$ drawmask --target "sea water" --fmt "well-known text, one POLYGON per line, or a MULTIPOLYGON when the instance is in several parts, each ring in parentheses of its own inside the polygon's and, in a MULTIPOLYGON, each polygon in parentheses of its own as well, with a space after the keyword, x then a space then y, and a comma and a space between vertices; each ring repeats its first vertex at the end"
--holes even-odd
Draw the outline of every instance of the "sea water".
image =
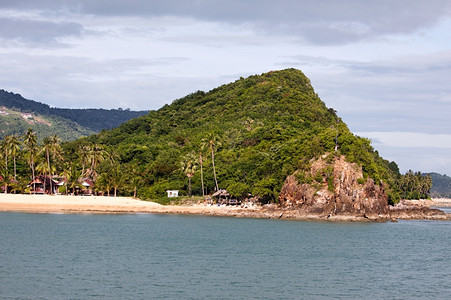
POLYGON ((332 299, 451 299, 451 221, 400 221, 396 223, 338 223, 173 215, 140 214, 124 215, 49 214, 0 213, 0 299, 332 299))

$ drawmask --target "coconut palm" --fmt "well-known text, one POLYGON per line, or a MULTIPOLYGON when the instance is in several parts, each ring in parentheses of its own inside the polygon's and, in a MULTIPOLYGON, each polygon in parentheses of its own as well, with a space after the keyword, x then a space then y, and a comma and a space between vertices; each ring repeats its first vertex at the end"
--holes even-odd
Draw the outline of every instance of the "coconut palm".
MULTIPOLYGON (((23 139, 23 143, 25 146, 28 153, 28 162, 30 165, 32 172, 32 180, 36 179, 35 178, 35 165, 34 167, 35 161, 35 157, 38 151, 37 138, 36 133, 31 130, 33 129, 29 128, 23 139)), ((35 184, 32 189, 35 190, 35 184)))
POLYGON ((100 163, 105 159, 106 153, 102 145, 96 144, 95 144, 90 147, 89 158, 89 162, 90 160, 91 164, 90 174, 93 180, 96 180, 98 173, 97 175, 97 170, 96 170, 99 163, 100 163))
POLYGON ((221 146, 221 144, 218 140, 218 138, 211 133, 206 138, 202 139, 202 144, 201 149, 205 149, 207 148, 210 150, 212 159, 212 164, 215 182, 216 191, 219 191, 215 167, 215 162, 214 158, 215 150, 217 147, 221 146))
POLYGON ((16 160, 18 153, 19 155, 20 148, 20 144, 21 144, 18 138, 14 135, 10 136, 8 136, 6 140, 8 142, 6 143, 8 150, 9 154, 11 154, 13 158, 14 166, 14 180, 16 180, 16 160))
POLYGON ((9 154, 8 143, 8 136, 5 136, 3 140, 0 145, 0 149, 3 157, 5 161, 4 166, 5 169, 8 169, 8 158, 9 154))
POLYGON ((13 177, 10 173, 8 169, 4 168, 3 168, 0 173, 0 186, 4 186, 4 193, 7 194, 8 192, 8 186, 11 186, 13 181, 13 177))
POLYGON ((57 159, 62 159, 62 149, 60 145, 60 139, 55 135, 53 136, 44 138, 41 153, 44 153, 47 163, 47 171, 49 171, 50 183, 50 193, 52 193, 53 189, 53 184, 52 179, 54 171, 56 168, 55 167, 51 168, 51 157, 55 163, 57 159))
POLYGON ((72 195, 75 195, 75 190, 77 187, 82 188, 82 184, 80 183, 81 173, 73 164, 65 167, 63 172, 62 175, 66 182, 65 181, 66 189, 66 194, 68 194, 68 188, 70 192, 71 189, 72 191, 72 195))
POLYGON ((201 175, 201 180, 202 194, 204 201, 205 199, 205 191, 204 187, 203 170, 203 154, 201 150, 199 153, 199 160, 201 175))
POLYGON ((79 152, 81 164, 82 165, 81 176, 85 176, 85 167, 90 164, 90 157, 91 147, 88 145, 79 145, 79 152))
POLYGON ((194 151, 193 151, 184 156, 182 161, 181 164, 181 168, 184 173, 188 178, 188 183, 189 181, 188 188, 188 194, 191 198, 191 179, 194 175, 195 172, 197 168, 197 156, 194 151))

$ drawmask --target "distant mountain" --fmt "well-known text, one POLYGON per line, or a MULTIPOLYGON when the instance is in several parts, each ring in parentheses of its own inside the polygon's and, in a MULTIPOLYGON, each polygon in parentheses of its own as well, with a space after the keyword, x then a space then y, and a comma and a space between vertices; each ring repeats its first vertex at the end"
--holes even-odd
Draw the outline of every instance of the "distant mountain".
POLYGON ((23 98, 20 94, 16 94, 0 89, 0 138, 7 135, 14 134, 22 135, 30 127, 37 132, 40 138, 51 135, 56 134, 64 140, 72 140, 99 132, 104 129, 111 129, 131 119, 147 114, 149 111, 134 111, 119 109, 75 109, 53 108, 46 104, 23 98))
POLYGON ((447 176, 448 175, 443 175, 436 173, 429 173, 432 179, 432 187, 430 193, 433 198, 443 197, 444 198, 451 198, 451 177, 447 176))

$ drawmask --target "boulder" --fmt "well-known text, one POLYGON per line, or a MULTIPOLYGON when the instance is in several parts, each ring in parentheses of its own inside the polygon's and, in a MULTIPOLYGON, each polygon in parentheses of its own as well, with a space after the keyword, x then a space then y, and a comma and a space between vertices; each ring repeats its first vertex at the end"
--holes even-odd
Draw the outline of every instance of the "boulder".
POLYGON ((390 213, 388 205, 387 195, 382 183, 377 184, 370 178, 364 179, 362 168, 354 163, 347 162, 344 156, 324 155, 316 161, 312 161, 310 169, 305 171, 297 171, 292 175, 288 176, 281 190, 279 197, 279 201, 282 208, 287 209, 296 209, 308 214, 316 214, 329 217, 346 215, 374 219, 388 218, 390 213), (303 182, 298 181, 300 177, 303 182))

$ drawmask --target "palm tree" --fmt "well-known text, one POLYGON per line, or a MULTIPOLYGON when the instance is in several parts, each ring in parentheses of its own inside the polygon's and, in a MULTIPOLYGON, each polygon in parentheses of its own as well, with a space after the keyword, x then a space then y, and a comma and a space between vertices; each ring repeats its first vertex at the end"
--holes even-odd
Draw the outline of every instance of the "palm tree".
POLYGON ((9 136, 5 136, 3 141, 2 142, 0 146, 2 154, 5 160, 5 168, 7 171, 8 167, 8 153, 9 155, 8 142, 9 136))
POLYGON ((5 168, 1 171, 0 176, 0 185, 4 186, 4 193, 7 194, 8 192, 8 186, 11 186, 12 181, 13 177, 12 176, 7 168, 5 168))
POLYGON ((66 182, 65 181, 66 189, 66 194, 68 194, 68 189, 73 191, 72 195, 75 195, 75 189, 78 187, 82 187, 81 183, 80 185, 81 172, 77 170, 76 166, 72 164, 70 165, 66 165, 62 174, 62 175, 66 182))
POLYGON ((111 183, 114 189, 114 197, 118 196, 117 195, 117 190, 122 186, 123 180, 121 166, 119 165, 114 165, 110 173, 111 183))
POLYGON ((106 152, 103 147, 103 146, 97 144, 93 144, 91 148, 89 154, 89 160, 91 163, 91 176, 93 180, 96 180, 97 176, 97 171, 96 171, 98 164, 102 162, 105 158, 106 154, 106 152))
POLYGON ((110 191, 113 185, 111 178, 108 173, 101 173, 99 176, 97 181, 96 182, 96 186, 98 190, 105 191, 107 192, 107 196, 110 196, 110 191))
MULTIPOLYGON (((32 179, 34 182, 35 176, 35 171, 34 167, 35 161, 34 162, 35 156, 38 150, 36 133, 32 131, 30 127, 24 137, 23 142, 28 152, 29 156, 28 162, 30 165, 32 172, 32 179)), ((35 190, 35 185, 34 183, 33 190, 35 190)))
POLYGON ((85 176, 85 167, 90 164, 90 157, 91 147, 88 145, 79 145, 79 153, 82 166, 81 176, 85 176))
POLYGON ((142 177, 138 174, 138 165, 134 164, 131 164, 127 169, 127 177, 126 181, 127 181, 129 187, 133 189, 133 198, 136 198, 137 194, 137 189, 142 181, 142 177))
POLYGON ((16 180, 16 158, 20 150, 20 144, 21 144, 18 138, 14 135, 10 136, 9 136, 7 140, 7 144, 8 152, 12 155, 14 164, 14 180, 16 180))
POLYGON ((43 148, 42 146, 41 152, 45 154, 45 156, 47 163, 47 170, 49 171, 50 183, 50 193, 54 192, 53 191, 53 183, 52 181, 53 173, 52 171, 56 168, 51 168, 51 163, 50 165, 51 159, 51 157, 55 163, 57 159, 62 159, 62 154, 61 156, 62 150, 60 144, 60 140, 56 135, 53 136, 44 138, 43 143, 43 148))
POLYGON ((181 168, 182 170, 188 178, 189 183, 188 188, 189 186, 189 190, 188 194, 190 198, 191 196, 191 178, 193 177, 197 167, 197 158, 195 152, 191 152, 184 156, 182 163, 181 161, 181 168))
POLYGON ((212 164, 214 176, 215 181, 216 191, 220 191, 219 190, 216 173, 215 168, 215 162, 214 157, 215 149, 220 146, 221 146, 221 144, 218 140, 218 138, 211 133, 210 133, 207 138, 202 139, 202 149, 209 148, 212 158, 212 164))
POLYGON ((199 161, 201 173, 201 178, 202 194, 204 201, 205 199, 205 191, 204 187, 203 172, 203 154, 201 150, 199 153, 199 161))

